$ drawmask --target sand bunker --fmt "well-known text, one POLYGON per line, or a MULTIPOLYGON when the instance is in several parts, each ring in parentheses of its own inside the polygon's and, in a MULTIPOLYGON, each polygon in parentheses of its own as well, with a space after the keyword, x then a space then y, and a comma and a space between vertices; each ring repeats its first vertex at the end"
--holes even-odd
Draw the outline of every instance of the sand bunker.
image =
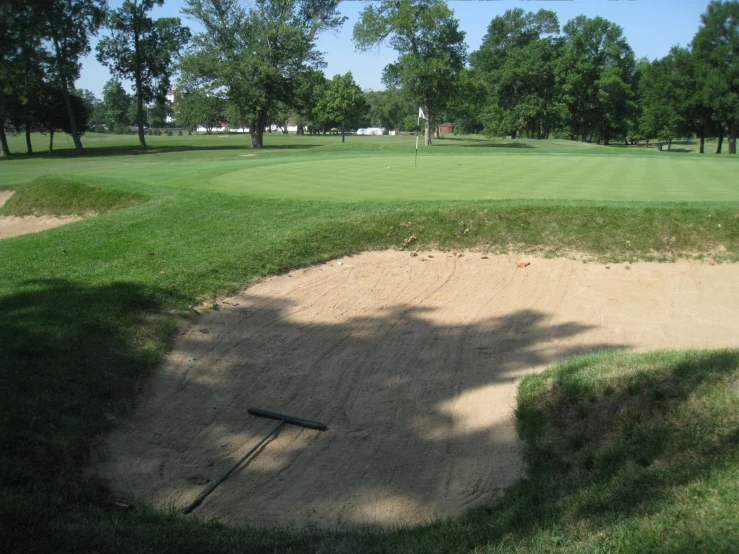
MULTIPOLYGON (((30 216, 20 217, 10 216, 0 217, 0 239, 31 233, 37 232, 56 227, 81 220, 83 218, 74 216, 62 217, 54 217, 44 216, 40 217, 30 216)), ((0 207, 12 196, 13 192, 9 191, 0 191, 0 207)))
POLYGON ((371 252, 266 280, 202 316, 179 336, 166 363, 158 370, 134 417, 110 437, 98 468, 118 492, 140 494, 157 504, 184 507, 273 427, 274 422, 246 414, 251 405, 324 422, 330 429, 324 432, 288 426, 220 487, 193 513, 237 524, 274 524, 329 527, 375 524, 389 526, 451 516, 490 499, 521 476, 521 446, 512 421, 516 387, 521 377, 576 353, 612 349, 642 350, 664 348, 739 346, 739 266, 688 263, 603 266, 559 259, 443 253, 371 252), (523 260, 532 262, 527 268, 516 267, 523 260))

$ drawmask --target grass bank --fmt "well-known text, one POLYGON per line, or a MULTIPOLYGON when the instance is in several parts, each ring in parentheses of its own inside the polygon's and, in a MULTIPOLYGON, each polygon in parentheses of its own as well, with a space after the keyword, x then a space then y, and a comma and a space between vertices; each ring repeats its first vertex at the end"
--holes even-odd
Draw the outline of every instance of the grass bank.
POLYGON ((0 216, 88 216, 140 204, 147 198, 140 194, 133 194, 117 190, 107 189, 92 186, 74 178, 52 175, 38 178, 18 188, 17 192, 0 208, 0 216))

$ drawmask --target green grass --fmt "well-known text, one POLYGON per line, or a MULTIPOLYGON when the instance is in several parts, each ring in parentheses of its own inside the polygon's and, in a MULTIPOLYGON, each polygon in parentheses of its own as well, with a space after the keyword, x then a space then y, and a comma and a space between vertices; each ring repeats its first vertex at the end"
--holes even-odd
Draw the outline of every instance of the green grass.
POLYGON ((452 137, 438 140, 432 148, 420 148, 417 169, 414 165, 414 138, 409 136, 387 137, 351 137, 343 145, 334 137, 268 135, 268 148, 256 153, 247 150, 248 137, 239 135, 148 137, 152 148, 145 154, 136 148, 135 137, 94 135, 85 137, 90 154, 80 159, 71 157, 70 150, 60 150, 57 156, 20 157, 6 170, 5 182, 24 182, 48 172, 131 179, 164 185, 237 195, 341 201, 536 199, 609 201, 739 202, 736 157, 705 155, 619 147, 605 147, 568 141, 494 140, 452 137))
POLYGON ((127 193, 120 191, 103 189, 85 184, 76 179, 57 176, 45 176, 37 179, 20 187, 0 209, 0 216, 53 216, 68 215, 89 216, 139 204, 145 200, 145 195, 127 193))
MULTIPOLYGON (((537 507, 527 516, 556 523, 557 546, 564 552, 731 552, 739 542, 739 512, 728 507, 739 505, 739 353, 733 351, 713 352, 656 352, 643 355, 612 353, 573 358, 537 376, 526 377, 518 392, 517 424, 521 437, 525 437, 530 489, 520 486, 533 498, 525 498, 528 505, 537 507)), ((554 538, 550 529, 524 539, 532 546, 540 539, 554 538)))
MULTIPOLYGON (((235 529, 157 510, 138 502, 136 511, 119 509, 107 487, 85 472, 92 447, 127 415, 148 375, 166 353, 173 331, 197 301, 234 291, 265 275, 370 248, 398 247, 413 233, 419 247, 512 249, 553 254, 578 251, 599 259, 668 259, 686 255, 739 259, 739 203, 700 197, 697 202, 579 202, 570 200, 354 201, 337 189, 333 201, 306 200, 299 191, 286 198, 213 192, 214 180, 248 164, 278 171, 293 164, 370 160, 399 155, 383 137, 349 138, 347 151, 327 137, 279 137, 274 148, 240 159, 246 137, 152 137, 155 153, 138 154, 129 137, 101 137, 98 149, 87 136, 88 155, 79 158, 62 151, 58 157, 34 156, 0 161, 0 188, 12 188, 32 211, 63 198, 66 212, 87 201, 83 210, 117 209, 56 229, 0 241, 0 468, 0 541, 4 552, 94 551, 373 552, 728 551, 737 541, 737 352, 610 354, 575 359, 526 382, 519 399, 518 423, 528 445, 529 478, 507 492, 500 501, 448 522, 390 532, 296 532, 278 529, 235 529), (44 177, 51 173, 75 178, 44 177), (290 148, 315 143, 310 149, 290 148)), ((526 148, 528 161, 570 159, 574 172, 584 151, 597 160, 650 160, 655 154, 555 142, 526 148)), ((512 159, 509 147, 439 146, 438 158, 512 159)), ((733 168, 735 160, 709 157, 694 163, 733 168)), ((678 163, 695 155, 672 153, 678 163)), ((300 172, 295 174, 293 189, 301 188, 300 172)), ((585 177, 573 183, 588 188, 585 177)))

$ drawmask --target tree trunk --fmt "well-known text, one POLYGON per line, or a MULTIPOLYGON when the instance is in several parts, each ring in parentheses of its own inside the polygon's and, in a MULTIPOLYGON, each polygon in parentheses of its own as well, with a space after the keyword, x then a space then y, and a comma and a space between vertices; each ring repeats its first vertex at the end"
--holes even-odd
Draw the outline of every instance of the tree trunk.
POLYGON ((440 136, 439 125, 435 125, 434 127, 435 131, 435 137, 436 139, 440 139, 440 136))
POLYGON ((253 120, 252 125, 250 125, 250 133, 252 145, 252 149, 258 149, 263 147, 263 139, 266 117, 258 117, 253 120))
POLYGON ((137 100, 137 119, 140 148, 147 148, 144 132, 143 99, 143 88, 142 81, 143 65, 141 61, 139 42, 140 37, 139 18, 139 7, 134 3, 133 25, 135 66, 134 67, 134 76, 137 100))
POLYGON ((345 135, 344 131, 345 125, 345 120, 342 120, 341 132, 342 138, 342 143, 346 142, 345 141, 345 135))
POLYGON ((736 145, 737 125, 737 121, 733 121, 729 129, 729 154, 736 154, 736 145))
POLYGON ((666 150, 670 151, 671 149, 671 145, 672 139, 668 139, 668 149, 666 150))
POLYGON ((723 138, 723 133, 721 133, 718 138, 718 142, 715 154, 721 154, 722 150, 723 138))
POLYGON ((70 125, 70 129, 76 151, 79 155, 85 152, 81 142, 77 127, 71 102, 67 79, 61 68, 63 58, 59 44, 56 29, 52 26, 51 28, 52 40, 54 44, 55 52, 57 60, 57 64, 60 68, 60 77, 62 92, 65 102, 66 110, 70 125))
POLYGON ((700 136, 699 154, 704 154, 704 137, 702 133, 700 136))
POLYGON ((70 128, 76 152, 80 154, 84 153, 84 149, 77 129, 76 121, 74 115, 67 83, 66 78, 62 77, 62 91, 66 105, 66 109, 70 124, 70 128))
POLYGON ((49 134, 50 134, 49 149, 49 154, 52 154, 53 150, 53 146, 54 130, 52 129, 49 134))
POLYGON ((432 116, 430 112, 428 107, 428 103, 425 103, 424 107, 426 118, 425 122, 424 143, 426 146, 430 146, 432 144, 431 137, 431 122, 430 120, 432 116))
POLYGON ((141 148, 147 148, 144 131, 144 123, 143 100, 142 83, 140 78, 136 78, 137 111, 137 115, 138 135, 141 148))
POLYGON ((0 117, 0 157, 8 157, 10 154, 3 122, 0 117))
POLYGON ((27 151, 28 155, 32 155, 33 151, 31 139, 31 133, 30 124, 27 120, 25 123, 25 135, 27 147, 27 151))

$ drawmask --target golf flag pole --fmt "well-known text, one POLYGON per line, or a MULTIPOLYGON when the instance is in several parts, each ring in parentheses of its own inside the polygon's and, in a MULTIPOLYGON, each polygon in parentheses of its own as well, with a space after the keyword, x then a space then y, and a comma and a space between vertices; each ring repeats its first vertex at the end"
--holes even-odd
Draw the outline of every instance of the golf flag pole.
POLYGON ((423 111, 423 110, 420 106, 418 116, 416 132, 416 146, 414 162, 414 167, 417 167, 418 141, 419 142, 420 119, 422 118, 426 121, 426 116, 423 111))

